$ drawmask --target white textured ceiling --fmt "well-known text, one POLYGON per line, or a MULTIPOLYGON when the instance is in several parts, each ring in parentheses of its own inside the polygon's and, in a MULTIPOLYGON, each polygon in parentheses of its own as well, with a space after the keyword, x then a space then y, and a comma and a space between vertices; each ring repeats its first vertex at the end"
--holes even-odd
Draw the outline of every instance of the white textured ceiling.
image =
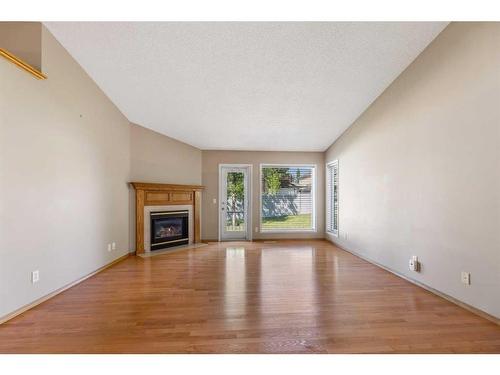
POLYGON ((416 57, 447 24, 438 22, 386 23, 353 22, 240 23, 110 22, 48 22, 46 26, 125 115, 131 121, 202 149, 319 151, 325 150, 416 57))

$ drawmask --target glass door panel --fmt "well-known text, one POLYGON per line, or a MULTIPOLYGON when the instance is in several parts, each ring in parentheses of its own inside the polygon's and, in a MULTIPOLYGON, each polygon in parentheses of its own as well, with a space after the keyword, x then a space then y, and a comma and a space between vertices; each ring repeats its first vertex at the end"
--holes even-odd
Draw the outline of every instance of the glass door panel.
POLYGON ((244 173, 240 172, 227 172, 226 177, 226 200, 225 219, 226 225, 225 230, 232 232, 241 232, 246 230, 245 209, 245 204, 244 173))
POLYGON ((221 189, 220 200, 221 236, 221 240, 227 240, 246 239, 247 235, 248 217, 247 213, 248 203, 248 171, 247 167, 228 167, 226 166, 221 168, 221 178, 220 185, 221 189))

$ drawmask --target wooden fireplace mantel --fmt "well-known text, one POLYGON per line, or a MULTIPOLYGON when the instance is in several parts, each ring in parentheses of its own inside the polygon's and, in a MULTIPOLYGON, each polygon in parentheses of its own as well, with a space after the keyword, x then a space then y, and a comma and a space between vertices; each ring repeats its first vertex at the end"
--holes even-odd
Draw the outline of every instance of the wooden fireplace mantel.
POLYGON ((156 205, 193 205, 194 243, 201 243, 201 237, 200 231, 201 225, 201 192, 205 187, 198 185, 183 185, 135 182, 129 183, 134 187, 136 199, 136 254, 141 254, 145 252, 144 245, 144 207, 156 205))

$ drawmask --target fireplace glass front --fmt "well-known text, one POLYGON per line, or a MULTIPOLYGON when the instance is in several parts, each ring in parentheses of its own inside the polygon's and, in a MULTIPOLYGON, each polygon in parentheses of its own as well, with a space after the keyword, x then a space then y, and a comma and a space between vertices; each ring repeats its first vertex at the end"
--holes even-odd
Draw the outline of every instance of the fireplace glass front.
POLYGON ((151 222, 151 251, 156 250, 190 243, 189 242, 188 219, 189 211, 164 211, 160 212, 153 212, 150 214, 151 222))

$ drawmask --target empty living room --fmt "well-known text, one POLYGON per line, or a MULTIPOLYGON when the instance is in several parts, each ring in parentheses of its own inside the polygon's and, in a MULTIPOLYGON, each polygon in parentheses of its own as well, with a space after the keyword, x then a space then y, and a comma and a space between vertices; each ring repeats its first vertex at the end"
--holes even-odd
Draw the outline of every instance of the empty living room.
POLYGON ((356 2, 337 8, 291 1, 288 14, 282 2, 259 2, 238 8, 228 1, 190 1, 171 8, 146 0, 140 3, 125 1, 121 9, 101 1, 66 3, 60 9, 52 1, 11 4, 0 19, 0 372, 86 373, 108 367, 125 374, 151 370, 253 374, 257 372, 351 371, 416 374, 424 371, 493 372, 500 364, 500 13, 482 1, 450 7, 437 1, 406 7, 392 1, 356 2))

